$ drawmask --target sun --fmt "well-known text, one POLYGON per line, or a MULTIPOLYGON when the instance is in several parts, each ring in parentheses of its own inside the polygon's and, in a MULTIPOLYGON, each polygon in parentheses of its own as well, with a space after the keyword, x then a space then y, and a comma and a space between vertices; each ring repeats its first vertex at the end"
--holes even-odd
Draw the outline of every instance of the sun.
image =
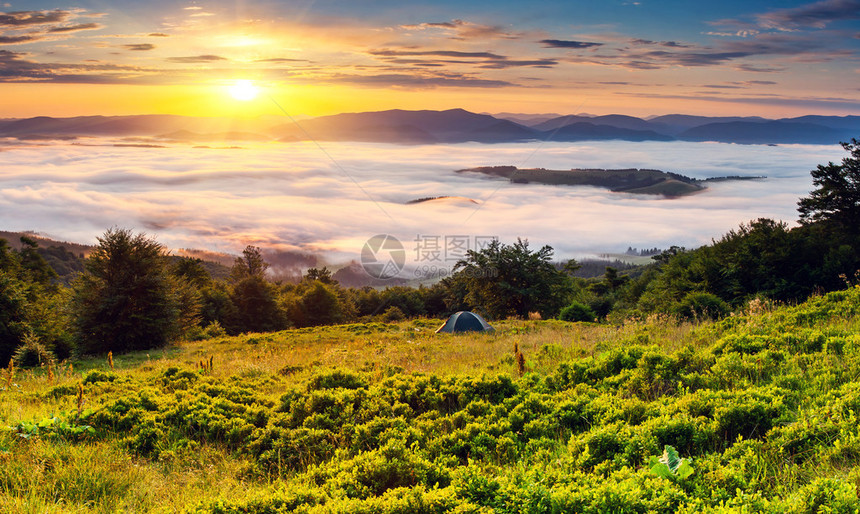
POLYGON ((254 99, 259 93, 259 89, 251 80, 237 80, 233 85, 228 87, 229 94, 235 99, 241 101, 249 101, 254 99))

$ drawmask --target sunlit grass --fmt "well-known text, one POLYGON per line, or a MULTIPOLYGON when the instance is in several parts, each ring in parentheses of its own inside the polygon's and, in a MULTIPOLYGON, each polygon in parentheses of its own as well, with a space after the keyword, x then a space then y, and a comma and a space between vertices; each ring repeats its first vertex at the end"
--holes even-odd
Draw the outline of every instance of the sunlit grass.
MULTIPOLYGON (((761 439, 739 441, 725 452, 696 455, 695 466, 717 484, 729 484, 738 476, 755 478, 749 483, 781 501, 813 493, 802 492, 821 477, 859 480, 856 421, 823 416, 820 398, 851 378, 857 360, 832 344, 843 340, 846 349, 860 346, 860 317, 829 312, 838 303, 812 303, 798 310, 754 303, 744 312, 722 322, 681 323, 671 318, 658 316, 617 325, 534 320, 494 322, 494 333, 434 334, 441 321, 420 319, 388 324, 376 323, 333 326, 178 343, 168 348, 113 356, 113 369, 105 355, 76 359, 57 366, 52 380, 45 369, 17 370, 8 389, 5 375, 0 371, 0 426, 56 417, 75 419, 77 410, 76 387, 92 369, 115 375, 117 381, 86 385, 81 408, 85 413, 124 392, 135 393, 171 368, 194 369, 211 358, 213 369, 199 372, 214 384, 231 382, 253 384, 255 398, 275 403, 288 390, 306 391, 309 379, 335 367, 355 372, 375 384, 397 371, 455 378, 504 375, 519 383, 525 393, 543 377, 555 374, 562 363, 604 367, 608 356, 636 346, 653 355, 689 355, 706 363, 695 372, 712 384, 701 391, 723 391, 740 399, 748 387, 760 392, 775 382, 766 353, 720 352, 727 334, 765 335, 775 342, 792 330, 804 345, 822 336, 823 348, 781 361, 782 388, 799 379, 810 394, 774 430, 799 424, 833 423, 842 430, 838 436, 825 433, 810 453, 789 461, 781 444, 791 440, 793 431, 775 438, 778 444, 761 439), (514 350, 524 354, 526 376, 520 380, 514 350), (746 469, 724 467, 728 454, 742 460, 746 469)), ((219 441, 205 440, 188 447, 168 444, 150 459, 130 451, 122 432, 105 438, 70 442, 61 438, 39 437, 25 439, 10 431, 0 431, 0 512, 180 512, 226 498, 238 501, 270 497, 283 489, 303 486, 308 477, 297 467, 263 474, 254 458, 219 441)), ((486 473, 514 483, 564 465, 574 475, 586 477, 581 467, 589 439, 603 428, 585 428, 586 432, 554 431, 541 448, 514 462, 500 454, 487 456, 481 465, 486 473)), ((637 410, 702 398, 674 383, 654 386, 629 381, 641 368, 628 368, 607 379, 601 401, 636 415, 637 410), (619 389, 607 385, 620 376, 619 389)), ((558 392, 559 401, 576 400, 574 388, 558 392)), ((637 430, 634 425, 617 425, 623 430, 637 430)), ((639 473, 643 470, 629 470, 616 476, 639 473)))
MULTIPOLYGON (((121 376, 144 377, 160 373, 172 366, 191 368, 212 357, 214 377, 275 375, 282 378, 260 393, 277 394, 322 368, 336 367, 379 374, 390 368, 446 376, 502 373, 514 377, 518 375, 513 351, 515 346, 525 355, 527 372, 542 374, 552 371, 562 361, 592 355, 627 344, 662 344, 674 349, 694 341, 695 326, 666 319, 620 326, 550 321, 503 321, 495 323, 494 333, 434 334, 441 321, 420 319, 392 324, 358 324, 219 338, 205 341, 177 343, 171 347, 114 356, 112 371, 106 356, 79 358, 59 365, 50 381, 45 369, 16 370, 12 389, 0 392, 0 424, 11 425, 23 420, 36 420, 65 413, 73 417, 77 407, 74 395, 51 395, 54 388, 75 387, 90 370, 111 371, 121 376)), ((154 462, 129 457, 118 441, 74 444, 36 440, 22 442, 5 433, 1 448, 7 448, 0 463, 6 477, 0 492, 0 512, 13 512, 177 512, 208 498, 243 496, 254 490, 267 491, 270 486, 245 476, 246 462, 226 450, 204 445, 200 450, 154 462)), ((93 407, 85 396, 83 410, 93 407)))

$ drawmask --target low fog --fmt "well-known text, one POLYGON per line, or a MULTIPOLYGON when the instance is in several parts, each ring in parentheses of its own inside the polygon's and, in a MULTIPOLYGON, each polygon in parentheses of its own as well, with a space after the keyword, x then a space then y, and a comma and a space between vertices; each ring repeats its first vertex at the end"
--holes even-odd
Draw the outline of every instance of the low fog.
POLYGON ((550 244, 558 257, 580 257, 636 247, 700 246, 751 219, 766 217, 795 222, 797 200, 811 189, 810 171, 816 164, 842 160, 844 152, 839 146, 749 146, 711 143, 607 142, 572 143, 472 144, 417 146, 324 142, 325 153, 312 143, 272 143, 222 149, 172 145, 161 148, 114 147, 111 140, 90 139, 52 144, 26 144, 8 139, 0 145, 0 230, 33 230, 53 238, 91 244, 107 228, 115 226, 146 232, 171 249, 194 248, 208 251, 237 253, 249 243, 275 251, 318 256, 321 262, 335 263, 358 259, 363 243, 374 234, 392 234, 404 242, 408 263, 418 264, 414 239, 427 236, 495 236, 508 243, 525 237, 535 246, 550 244), (653 168, 699 178, 732 175, 767 175, 767 180, 712 183, 704 193, 677 199, 609 192, 589 187, 522 185, 478 175, 453 173, 460 168, 509 164, 523 168, 653 168), (474 199, 477 203, 454 200, 407 204, 409 200, 447 195, 474 199))

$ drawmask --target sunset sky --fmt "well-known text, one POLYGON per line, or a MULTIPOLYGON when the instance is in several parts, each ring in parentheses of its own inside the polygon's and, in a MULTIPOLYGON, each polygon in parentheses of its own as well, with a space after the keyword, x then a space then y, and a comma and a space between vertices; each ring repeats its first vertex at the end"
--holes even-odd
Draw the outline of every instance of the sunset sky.
POLYGON ((676 113, 781 117, 808 114, 860 114, 860 0, 789 1, 723 0, 719 2, 600 0, 526 2, 494 1, 276 1, 230 0, 192 2, 123 0, 13 1, 0 1, 0 117, 166 113, 201 116, 277 114, 272 98, 293 115, 318 115, 349 111, 464 108, 476 112, 631 114, 642 116, 676 113), (226 95, 227 87, 241 79, 253 81, 264 93, 251 102, 239 102, 226 95))

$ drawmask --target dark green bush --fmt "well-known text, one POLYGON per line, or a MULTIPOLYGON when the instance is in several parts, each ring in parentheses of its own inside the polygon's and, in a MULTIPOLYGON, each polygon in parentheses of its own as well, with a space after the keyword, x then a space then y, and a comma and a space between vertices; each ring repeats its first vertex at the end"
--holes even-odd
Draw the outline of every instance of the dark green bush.
POLYGON ((578 302, 574 302, 562 309, 559 315, 560 320, 572 322, 588 322, 595 321, 596 317, 597 317, 593 310, 584 304, 578 302))
POLYGON ((672 311, 678 316, 683 319, 718 319, 727 316, 731 311, 730 306, 724 301, 712 293, 702 292, 690 292, 676 304, 672 307, 672 311))

